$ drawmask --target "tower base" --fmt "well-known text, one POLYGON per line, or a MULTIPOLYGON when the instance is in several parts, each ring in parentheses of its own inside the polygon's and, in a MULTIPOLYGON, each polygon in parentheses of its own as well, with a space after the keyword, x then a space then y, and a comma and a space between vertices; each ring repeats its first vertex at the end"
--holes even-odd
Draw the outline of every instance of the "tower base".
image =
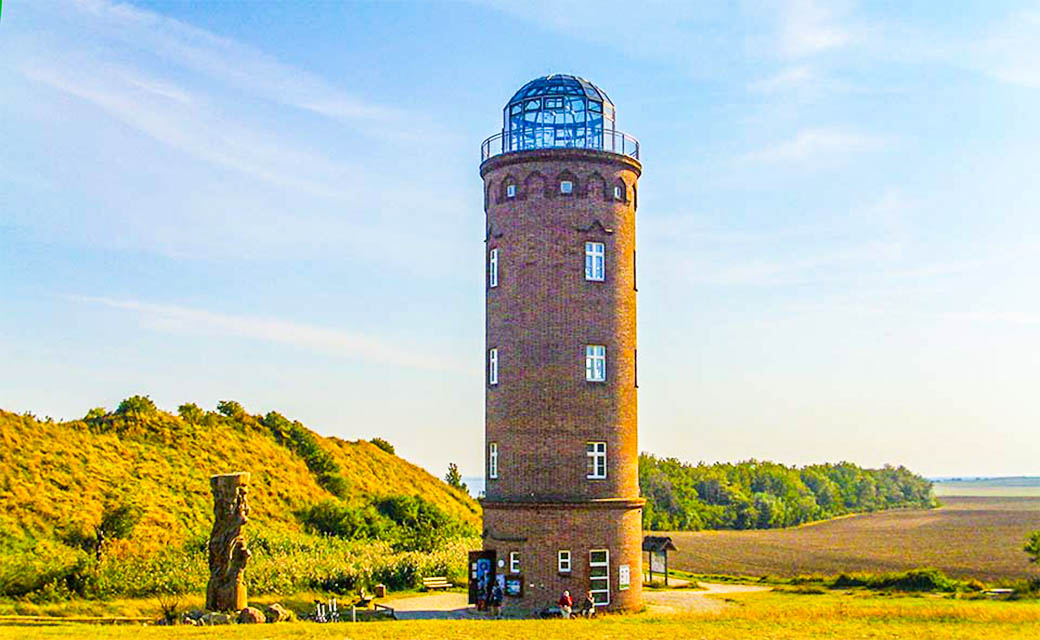
POLYGON ((642 499, 608 499, 569 503, 528 503, 483 501, 484 526, 483 547, 485 551, 494 551, 496 556, 496 574, 505 577, 506 591, 505 608, 533 613, 556 604, 564 590, 569 591, 578 612, 588 590, 593 591, 598 611, 639 611, 642 607, 642 499))

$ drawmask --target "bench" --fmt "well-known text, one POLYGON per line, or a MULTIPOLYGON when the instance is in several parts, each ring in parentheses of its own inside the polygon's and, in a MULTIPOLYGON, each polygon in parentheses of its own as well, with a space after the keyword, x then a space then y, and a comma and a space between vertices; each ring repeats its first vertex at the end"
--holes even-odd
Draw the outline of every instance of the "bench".
POLYGON ((422 582, 424 590, 450 589, 454 585, 447 581, 446 577, 442 576, 423 578, 422 582))

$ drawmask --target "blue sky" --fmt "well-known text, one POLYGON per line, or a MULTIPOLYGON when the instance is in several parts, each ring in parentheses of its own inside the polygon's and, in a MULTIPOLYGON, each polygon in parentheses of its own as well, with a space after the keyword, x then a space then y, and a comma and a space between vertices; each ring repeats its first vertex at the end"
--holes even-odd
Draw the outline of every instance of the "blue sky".
POLYGON ((745 2, 692 4, 603 2, 299 3, 44 1, 8 0, 0 24, 0 407, 68 419, 135 393, 147 393, 164 408, 236 398, 254 413, 277 409, 328 435, 390 439, 401 454, 441 475, 452 460, 468 475, 480 475, 483 425, 483 214, 478 166, 480 142, 501 127, 501 108, 519 85, 548 72, 576 73, 604 87, 618 107, 618 126, 642 140, 639 226, 640 449, 695 461, 767 459, 788 463, 849 460, 865 465, 904 464, 927 475, 1038 474, 1036 381, 1040 363, 1040 186, 1040 5, 1034 2, 880 3, 745 2))

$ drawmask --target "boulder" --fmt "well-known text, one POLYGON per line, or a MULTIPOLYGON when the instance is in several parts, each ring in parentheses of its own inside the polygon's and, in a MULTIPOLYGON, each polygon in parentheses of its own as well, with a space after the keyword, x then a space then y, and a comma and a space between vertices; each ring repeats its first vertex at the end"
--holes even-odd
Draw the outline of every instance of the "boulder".
POLYGON ((261 624, 266 621, 264 613, 258 609, 253 607, 245 607, 238 613, 237 622, 240 624, 261 624))
POLYGON ((265 608, 264 612, 266 617, 267 622, 271 623, 282 622, 291 620, 291 615, 289 611, 285 609, 280 603, 275 603, 265 608))
POLYGON ((232 623, 231 617, 227 613, 211 612, 201 617, 198 623, 209 626, 222 625, 227 625, 232 623))

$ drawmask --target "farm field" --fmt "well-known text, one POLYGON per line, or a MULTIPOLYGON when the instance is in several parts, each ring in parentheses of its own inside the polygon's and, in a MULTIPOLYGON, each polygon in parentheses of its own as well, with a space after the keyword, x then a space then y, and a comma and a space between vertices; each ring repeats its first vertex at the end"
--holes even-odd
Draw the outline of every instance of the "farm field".
POLYGON ((721 640, 755 638, 778 640, 837 638, 848 640, 875 638, 1003 640, 1040 637, 1040 606, 1033 602, 1006 602, 953 600, 943 597, 885 597, 837 594, 807 595, 777 592, 734 594, 721 599, 723 606, 718 610, 696 613, 604 616, 595 620, 438 620, 318 625, 310 623, 197 628, 191 627, 91 626, 70 624, 36 627, 0 627, 0 639, 17 638, 61 639, 90 637, 102 640, 143 639, 183 640, 197 638, 335 640, 453 640, 460 638, 483 640, 510 638, 548 640, 575 640, 609 638, 655 639, 698 638, 721 640))
POLYGON ((811 573, 832 574, 855 571, 884 572, 931 566, 957 577, 976 577, 983 580, 1018 579, 1038 575, 1022 549, 1027 533, 1040 528, 1040 501, 1039 497, 947 497, 942 499, 944 506, 933 510, 899 510, 852 516, 788 529, 741 531, 669 532, 679 550, 670 557, 672 567, 696 573, 788 576, 811 573))

